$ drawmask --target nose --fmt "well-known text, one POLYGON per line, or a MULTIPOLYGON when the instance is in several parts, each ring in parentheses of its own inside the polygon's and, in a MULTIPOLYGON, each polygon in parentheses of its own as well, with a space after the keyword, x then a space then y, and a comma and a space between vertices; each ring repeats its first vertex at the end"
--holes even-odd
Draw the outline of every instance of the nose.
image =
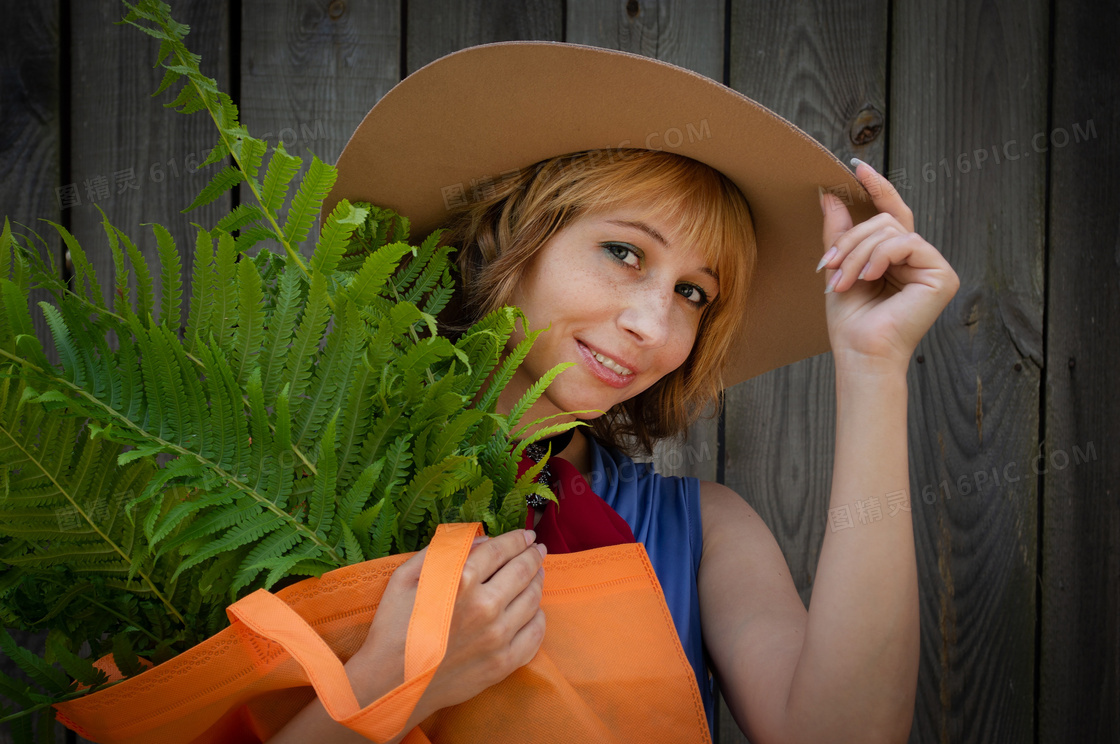
POLYGON ((665 345, 669 338, 671 330, 672 290, 668 293, 662 287, 644 287, 629 294, 627 300, 618 317, 619 326, 633 337, 637 343, 648 348, 655 348, 665 345))

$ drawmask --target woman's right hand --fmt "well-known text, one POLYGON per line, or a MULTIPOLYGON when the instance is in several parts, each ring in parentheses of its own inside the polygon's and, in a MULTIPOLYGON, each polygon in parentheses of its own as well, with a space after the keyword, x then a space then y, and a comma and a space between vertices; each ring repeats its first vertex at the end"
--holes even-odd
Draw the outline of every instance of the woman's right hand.
MULTIPOLYGON (((534 657, 544 637, 545 617, 539 606, 542 592, 544 546, 533 546, 534 531, 515 530, 492 539, 476 538, 462 573, 445 656, 401 733, 386 744, 398 744, 413 728, 437 710, 462 702, 502 680, 534 657)), ((344 666, 362 708, 403 683, 406 636, 427 547, 398 566, 386 586, 365 643, 344 666)), ((301 744, 307 741, 335 744, 357 744, 368 739, 332 720, 317 697, 300 711, 282 730, 269 740, 269 744, 301 744)))
MULTIPOLYGON (((477 537, 463 569, 452 618, 446 653, 411 719, 417 722, 438 710, 467 700, 507 677, 534 657, 545 635, 545 616, 539 605, 542 594, 544 545, 534 545, 535 533, 531 530, 515 530, 490 539, 477 537)), ((404 681, 405 642, 424 558, 428 552, 426 547, 399 566, 391 577, 380 602, 365 644, 345 666, 358 692, 364 687, 368 695, 358 697, 363 707, 404 681), (361 685, 364 671, 376 677, 361 685)))

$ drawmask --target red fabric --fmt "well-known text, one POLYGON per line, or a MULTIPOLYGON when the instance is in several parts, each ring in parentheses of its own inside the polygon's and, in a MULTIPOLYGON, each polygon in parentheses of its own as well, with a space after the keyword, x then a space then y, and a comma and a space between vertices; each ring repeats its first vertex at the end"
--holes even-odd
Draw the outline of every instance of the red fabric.
MULTIPOLYGON (((551 485, 560 505, 549 500, 539 522, 534 526, 535 509, 527 506, 526 529, 535 529, 537 542, 545 545, 549 554, 567 553, 620 544, 636 542, 630 526, 615 510, 593 492, 588 482, 571 463, 554 455, 548 462, 553 475, 551 485)), ((519 464, 519 477, 535 463, 524 455, 519 464)))

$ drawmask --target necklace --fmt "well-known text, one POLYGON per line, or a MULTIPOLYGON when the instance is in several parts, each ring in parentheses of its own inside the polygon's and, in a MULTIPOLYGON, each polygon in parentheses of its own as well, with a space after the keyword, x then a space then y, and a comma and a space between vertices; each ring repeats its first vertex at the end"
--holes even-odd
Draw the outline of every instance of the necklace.
MULTIPOLYGON (((534 463, 538 463, 548 452, 551 444, 552 456, 556 456, 567 447, 574 437, 575 429, 573 428, 561 433, 532 443, 526 446, 524 452, 534 463)), ((534 509, 542 509, 549 503, 547 499, 532 492, 526 496, 526 503, 534 509)), ((550 485, 553 477, 550 466, 547 462, 536 478, 536 482, 545 485, 550 485)))

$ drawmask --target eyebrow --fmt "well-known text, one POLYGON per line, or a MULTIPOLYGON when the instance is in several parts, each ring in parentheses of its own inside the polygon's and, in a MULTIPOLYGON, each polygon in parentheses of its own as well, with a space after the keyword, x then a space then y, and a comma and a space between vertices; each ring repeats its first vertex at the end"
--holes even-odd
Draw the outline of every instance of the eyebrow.
MULTIPOLYGON (((607 223, 637 229, 645 233, 665 247, 669 247, 668 241, 654 228, 646 223, 641 221, 612 219, 606 221, 607 223)), ((719 278, 717 272, 709 267, 705 266, 700 269, 700 271, 710 276, 718 282, 719 278)))

